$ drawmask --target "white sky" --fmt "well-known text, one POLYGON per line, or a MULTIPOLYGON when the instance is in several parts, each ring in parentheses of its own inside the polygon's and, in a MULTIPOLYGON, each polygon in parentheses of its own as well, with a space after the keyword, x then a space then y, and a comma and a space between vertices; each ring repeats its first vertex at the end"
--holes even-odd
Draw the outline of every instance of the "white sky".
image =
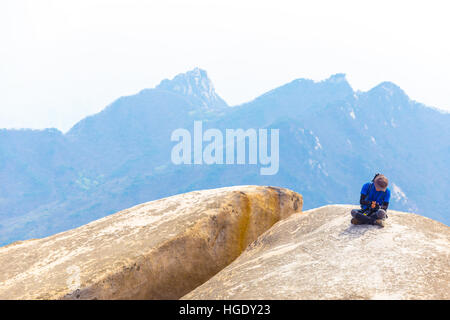
POLYGON ((402 87, 411 98, 431 106, 450 110, 450 43, 448 33, 450 29, 449 9, 444 1, 380 1, 286 1, 212 0, 196 1, 154 0, 150 1, 126 0, 0 0, 0 128, 30 127, 35 128, 55 127, 65 131, 85 116, 99 111, 120 96, 134 94, 144 88, 155 87, 163 78, 169 78, 198 66, 206 70, 220 95, 231 105, 243 103, 269 90, 297 78, 324 79, 335 73, 345 73, 353 89, 365 91, 383 81, 391 81, 402 87))

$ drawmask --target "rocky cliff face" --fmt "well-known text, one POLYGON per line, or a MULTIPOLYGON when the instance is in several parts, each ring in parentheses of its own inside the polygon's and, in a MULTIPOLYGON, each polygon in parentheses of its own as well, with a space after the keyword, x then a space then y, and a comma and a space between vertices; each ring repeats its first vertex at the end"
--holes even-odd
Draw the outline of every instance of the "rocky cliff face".
POLYGON ((146 203, 95 221, 81 227, 46 238, 16 243, 0 248, 0 299, 178 299, 206 281, 237 258, 247 246, 279 220, 301 211, 303 203, 301 195, 283 188, 251 186, 242 186, 193 192, 146 203))
POLYGON ((351 225, 349 215, 352 206, 334 205, 306 211, 300 215, 293 215, 275 225, 261 236, 235 261, 211 279, 184 297, 184 299, 450 299, 450 228, 443 224, 418 215, 394 211, 389 211, 389 217, 385 228, 365 225, 351 225))

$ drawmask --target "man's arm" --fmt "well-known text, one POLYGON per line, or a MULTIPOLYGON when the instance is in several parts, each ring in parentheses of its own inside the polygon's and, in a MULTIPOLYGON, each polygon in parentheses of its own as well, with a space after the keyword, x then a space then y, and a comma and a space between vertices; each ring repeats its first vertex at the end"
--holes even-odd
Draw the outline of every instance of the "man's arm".
POLYGON ((368 194, 369 189, 370 187, 370 183, 367 183, 363 185, 360 193, 360 205, 364 207, 364 206, 368 206, 369 207, 371 203, 370 201, 366 201, 365 199, 368 194))
POLYGON ((361 193, 360 200, 360 204, 363 206, 370 206, 371 202, 372 201, 365 201, 366 195, 362 194, 361 193))
POLYGON ((381 207, 383 209, 386 211, 387 211, 388 205, 389 207, 390 195, 390 190, 388 189, 387 188, 383 203, 381 207))
MULTIPOLYGON (((386 211, 387 211, 388 205, 389 207, 389 202, 382 202, 384 203, 380 206, 377 204, 374 205, 376 206, 371 208, 377 210, 379 209, 382 209, 386 211)), ((364 201, 365 197, 365 195, 361 195, 360 204, 362 205, 366 205, 370 207, 371 207, 372 202, 368 201, 364 201)))

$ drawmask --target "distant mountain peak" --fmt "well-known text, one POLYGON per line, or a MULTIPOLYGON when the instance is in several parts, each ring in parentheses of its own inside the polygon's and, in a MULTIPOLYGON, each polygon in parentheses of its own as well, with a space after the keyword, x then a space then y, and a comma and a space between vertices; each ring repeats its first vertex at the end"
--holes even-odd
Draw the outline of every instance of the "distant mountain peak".
POLYGON ((346 74, 342 73, 332 74, 329 78, 318 82, 318 84, 330 90, 332 90, 336 92, 339 92, 342 97, 350 96, 350 95, 354 96, 354 91, 347 79, 346 74))
POLYGON ((338 73, 331 76, 327 79, 324 81, 329 82, 339 83, 342 82, 347 82, 346 75, 347 74, 342 73, 338 73))
POLYGON ((376 89, 388 91, 391 91, 396 90, 394 91, 399 91, 403 92, 403 91, 399 86, 392 82, 386 81, 381 83, 375 87, 373 88, 376 89))
POLYGON ((206 71, 197 67, 187 72, 176 75, 172 80, 166 79, 162 81, 156 88, 157 89, 165 90, 173 92, 199 100, 201 107, 208 109, 214 109, 226 107, 228 106, 224 100, 217 94, 211 81, 208 76, 206 71))
POLYGON ((394 83, 387 81, 386 81, 379 84, 370 90, 369 92, 373 94, 377 94, 382 95, 388 97, 397 97, 403 99, 409 100, 409 98, 405 92, 399 86, 394 83))
POLYGON ((346 77, 346 73, 338 73, 332 75, 328 78, 320 82, 323 84, 330 85, 334 87, 337 87, 353 92, 353 90, 346 77))

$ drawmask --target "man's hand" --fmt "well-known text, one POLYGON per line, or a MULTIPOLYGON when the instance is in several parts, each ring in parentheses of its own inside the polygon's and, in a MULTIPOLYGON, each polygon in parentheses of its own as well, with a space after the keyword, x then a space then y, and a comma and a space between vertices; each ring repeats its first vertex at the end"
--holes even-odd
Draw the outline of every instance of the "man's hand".
POLYGON ((377 201, 372 201, 370 206, 373 212, 377 211, 381 208, 380 207, 378 203, 375 202, 377 201))

